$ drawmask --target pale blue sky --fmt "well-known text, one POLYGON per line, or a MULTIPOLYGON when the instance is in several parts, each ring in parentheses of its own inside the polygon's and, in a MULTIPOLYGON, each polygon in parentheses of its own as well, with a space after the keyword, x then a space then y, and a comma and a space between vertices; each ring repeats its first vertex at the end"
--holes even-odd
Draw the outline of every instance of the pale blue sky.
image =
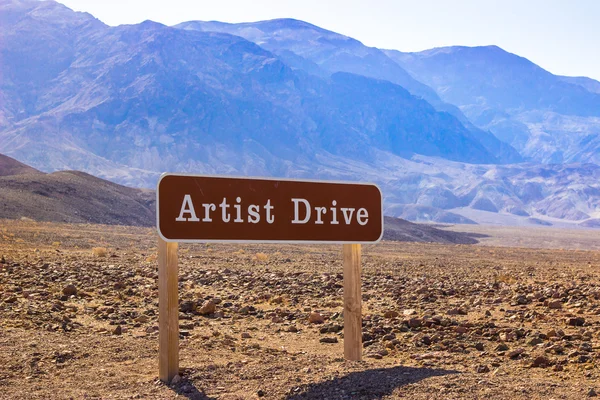
POLYGON ((141 0, 59 0, 74 10, 89 12, 109 25, 130 24, 149 19, 169 25, 191 20, 215 20, 229 22, 244 22, 287 17, 303 20, 327 29, 350 36, 370 46, 407 51, 417 51, 439 46, 458 45, 470 46, 494 44, 527 58, 555 74, 591 77, 600 81, 600 0, 368 0, 303 0, 299 1, 279 0, 171 0, 165 1, 141 0))

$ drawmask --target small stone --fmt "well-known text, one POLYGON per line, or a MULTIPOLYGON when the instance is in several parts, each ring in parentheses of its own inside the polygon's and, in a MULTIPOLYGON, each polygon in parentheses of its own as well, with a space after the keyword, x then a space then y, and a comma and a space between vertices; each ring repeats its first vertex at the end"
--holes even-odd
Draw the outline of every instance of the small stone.
POLYGON ((241 338, 246 339, 252 338, 251 337, 250 333, 246 332, 244 332, 241 334, 241 338))
POLYGON ((520 348, 512 350, 508 353, 507 354, 508 357, 512 359, 519 357, 519 356, 525 352, 524 349, 520 348))
POLYGON ((320 313, 316 312, 313 312, 309 314, 308 320, 310 323, 319 324, 324 323, 324 319, 322 315, 320 313))
POLYGON ((567 318, 566 323, 567 321, 567 325, 572 326, 583 326, 585 323, 585 319, 582 317, 574 317, 570 318, 567 318))
POLYGON ((544 342, 543 341, 541 338, 537 337, 531 339, 526 343, 531 346, 535 346, 544 342))
POLYGON ((417 328, 422 326, 422 320, 418 318, 412 318, 408 320, 408 326, 411 328, 417 328))
POLYGON ((212 314, 216 311, 216 304, 210 300, 207 300, 198 311, 201 315, 205 315, 212 314))
POLYGON ((542 368, 547 367, 550 365, 550 361, 547 357, 543 356, 537 356, 532 362, 532 367, 540 367, 542 368))
POLYGON ((181 382, 181 376, 177 374, 178 375, 175 375, 171 381, 171 384, 176 384, 180 382, 181 382))
POLYGON ((416 314, 416 310, 414 309, 406 309, 403 311, 403 315, 406 316, 408 316, 416 314))
POLYGON ((455 332, 459 334, 463 334, 467 333, 467 328, 463 326, 456 326, 455 328, 455 332))
POLYGON ((117 327, 113 330, 112 334, 115 335, 121 335, 122 333, 122 329, 121 325, 117 325, 117 327))
POLYGON ((145 315, 140 315, 133 320, 136 322, 141 323, 145 323, 149 321, 149 317, 145 315))
POLYGON ((467 311, 463 309, 458 308, 454 308, 447 311, 447 314, 450 315, 467 315, 467 311))
POLYGON ((480 351, 484 351, 484 344, 480 342, 477 342, 474 346, 476 350, 480 351))
POLYGON ((495 351, 499 352, 501 351, 505 351, 509 350, 509 347, 504 343, 500 343, 495 349, 495 351))
POLYGON ((180 304, 179 309, 180 311, 184 313, 192 312, 196 310, 197 308, 197 303, 194 301, 184 301, 180 304))
POLYGON ((77 293, 77 288, 72 284, 68 284, 68 285, 64 287, 62 291, 64 295, 69 296, 78 294, 77 293))
POLYGON ((298 332, 298 328, 295 326, 290 326, 287 328, 287 332, 293 333, 297 333, 298 332))
POLYGON ((259 397, 263 397, 267 394, 266 393, 264 390, 260 389, 257 392, 257 396, 259 397))
POLYGON ((387 310, 389 311, 385 311, 383 315, 384 315, 384 317, 389 319, 396 318, 400 315, 399 314, 397 311, 391 310, 387 310))
POLYGON ((481 364, 481 365, 476 366, 476 372, 479 373, 485 373, 490 372, 490 370, 488 366, 486 365, 481 364))
POLYGON ((590 397, 597 397, 597 393, 594 388, 592 388, 588 391, 587 396, 590 397))
POLYGON ((337 337, 323 337, 325 338, 321 338, 320 341, 322 343, 338 343, 338 341, 337 337))
POLYGON ((553 301, 548 301, 547 306, 551 309, 561 309, 562 307, 562 301, 558 300, 551 300, 553 301))

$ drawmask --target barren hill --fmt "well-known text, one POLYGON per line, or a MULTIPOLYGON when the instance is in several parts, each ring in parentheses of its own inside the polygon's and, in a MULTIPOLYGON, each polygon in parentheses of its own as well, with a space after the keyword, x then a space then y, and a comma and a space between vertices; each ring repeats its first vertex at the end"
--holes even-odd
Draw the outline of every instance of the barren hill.
POLYGON ((0 167, 0 218, 15 219, 25 217, 40 221, 68 222, 73 223, 91 223, 150 226, 155 222, 154 191, 133 189, 106 181, 81 172, 71 171, 56 172, 51 174, 29 173, 5 176, 0 167))
POLYGON ((18 175, 25 174, 43 174, 39 171, 10 157, 0 154, 0 176, 18 175))

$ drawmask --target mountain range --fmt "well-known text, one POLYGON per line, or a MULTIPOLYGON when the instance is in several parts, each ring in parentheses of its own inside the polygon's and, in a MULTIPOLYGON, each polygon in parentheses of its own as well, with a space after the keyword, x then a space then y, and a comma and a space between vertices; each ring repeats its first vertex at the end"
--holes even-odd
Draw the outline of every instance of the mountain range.
POLYGON ((0 151, 47 173, 67 169, 80 170, 118 183, 152 188, 162 171, 241 175, 328 178, 378 182, 384 191, 386 214, 422 221, 592 225, 600 215, 598 174, 600 161, 600 83, 591 79, 555 76, 523 58, 496 47, 453 47, 410 53, 368 47, 354 39, 297 20, 287 19, 240 24, 192 21, 169 27, 149 20, 137 25, 108 26, 87 13, 78 13, 54 1, 0 0, 0 151))

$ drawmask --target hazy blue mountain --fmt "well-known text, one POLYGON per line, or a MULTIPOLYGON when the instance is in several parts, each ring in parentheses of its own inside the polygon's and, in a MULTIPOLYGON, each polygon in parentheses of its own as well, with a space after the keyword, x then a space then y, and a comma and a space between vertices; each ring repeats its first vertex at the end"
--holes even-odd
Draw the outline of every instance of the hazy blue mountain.
POLYGON ((569 162, 591 162, 600 163, 600 94, 595 91, 594 80, 582 78, 567 78, 553 75, 526 59, 507 52, 496 46, 481 47, 456 47, 438 48, 416 53, 402 53, 394 50, 386 51, 387 55, 406 69, 417 79, 432 87, 444 101, 457 105, 474 124, 484 129, 489 129, 500 139, 512 145, 525 157, 544 163, 569 162))
POLYGON ((313 169, 315 153, 331 153, 366 161, 372 160, 374 148, 408 157, 419 154, 477 163, 496 162, 496 158, 453 116, 436 110, 424 100, 414 97, 399 85, 342 72, 325 78, 291 68, 274 54, 240 37, 222 33, 180 30, 149 21, 136 25, 108 27, 87 14, 75 13, 58 3, 3 0, 0 4, 11 12, 3 13, 0 48, 3 58, 2 96, 11 100, 2 105, 4 127, 0 135, 0 150, 45 170, 73 168, 129 183, 140 176, 148 185, 160 171, 169 170, 227 173, 287 175, 297 169, 313 169), (134 177, 122 176, 123 166, 133 169, 134 177))
POLYGON ((581 86, 590 92, 596 93, 600 93, 600 82, 596 80, 586 77, 579 77, 559 76, 559 78, 566 82, 574 84, 581 86))
POLYGON ((448 112, 458 118, 461 122, 480 143, 501 162, 509 163, 522 161, 522 158, 516 150, 509 145, 499 140, 491 133, 475 127, 456 106, 443 102, 431 88, 416 80, 396 62, 391 59, 380 49, 366 46, 354 39, 296 19, 277 19, 266 21, 234 24, 218 22, 188 21, 176 26, 181 29, 211 32, 223 32, 239 36, 251 41, 272 52, 294 69, 299 69, 320 77, 327 77, 338 72, 347 72, 373 78, 386 80, 399 85, 406 89, 412 94, 426 100, 438 110, 448 112))

